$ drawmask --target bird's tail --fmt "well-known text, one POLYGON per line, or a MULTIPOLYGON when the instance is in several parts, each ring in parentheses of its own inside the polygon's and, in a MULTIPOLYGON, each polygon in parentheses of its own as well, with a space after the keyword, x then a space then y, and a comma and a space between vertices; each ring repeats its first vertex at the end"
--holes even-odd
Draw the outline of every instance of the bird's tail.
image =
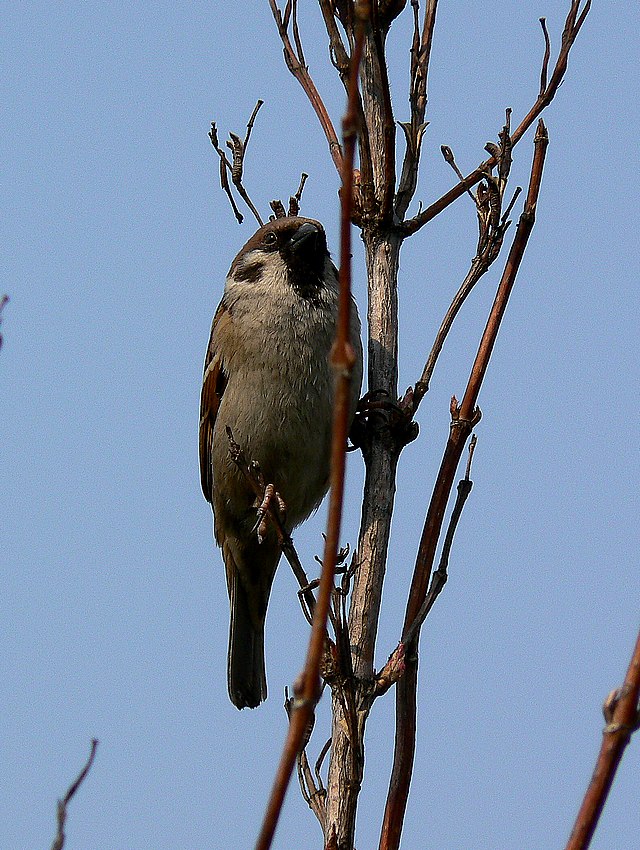
POLYGON ((239 709, 246 707, 254 708, 267 698, 267 691, 264 652, 264 618, 257 619, 251 612, 248 595, 238 574, 236 570, 230 587, 231 615, 228 657, 228 688, 231 701, 239 709))

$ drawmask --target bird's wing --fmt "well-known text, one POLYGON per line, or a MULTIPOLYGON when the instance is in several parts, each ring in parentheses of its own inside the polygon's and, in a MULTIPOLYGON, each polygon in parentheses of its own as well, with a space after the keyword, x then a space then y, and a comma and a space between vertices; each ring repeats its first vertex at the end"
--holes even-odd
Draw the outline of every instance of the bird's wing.
POLYGON ((208 502, 212 502, 213 495, 212 450, 213 433, 215 421, 227 380, 217 342, 221 324, 231 321, 230 315, 221 302, 214 316, 204 366, 203 384, 201 394, 199 434, 199 452, 201 483, 203 493, 208 502))

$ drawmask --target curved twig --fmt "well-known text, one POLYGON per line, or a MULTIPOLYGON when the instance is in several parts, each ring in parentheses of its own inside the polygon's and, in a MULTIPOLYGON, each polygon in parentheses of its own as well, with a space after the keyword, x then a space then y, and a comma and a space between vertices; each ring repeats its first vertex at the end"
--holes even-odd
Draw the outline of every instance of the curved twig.
MULTIPOLYGON (((294 50, 288 32, 289 15, 284 20, 275 0, 268 0, 282 42, 285 61, 289 70, 296 78, 304 90, 319 120, 329 145, 330 153, 338 173, 342 175, 342 150, 335 129, 322 99, 304 63, 304 56, 300 57, 294 50)), ((297 8, 297 0, 293 0, 293 6, 297 8)), ((294 18, 297 22, 297 11, 294 18)))
POLYGON ((98 743, 98 739, 93 739, 89 756, 84 766, 74 781, 70 786, 67 791, 64 798, 58 800, 57 807, 57 833, 52 844, 51 850, 62 850, 65 840, 64 826, 66 821, 67 809, 68 804, 71 800, 86 777, 94 761, 98 743))

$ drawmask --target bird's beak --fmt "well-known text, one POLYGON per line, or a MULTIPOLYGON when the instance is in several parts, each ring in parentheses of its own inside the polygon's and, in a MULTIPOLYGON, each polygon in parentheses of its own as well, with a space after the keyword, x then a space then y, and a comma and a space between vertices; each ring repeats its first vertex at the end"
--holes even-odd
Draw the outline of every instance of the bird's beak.
POLYGON ((307 222, 300 227, 292 236, 289 241, 289 248, 292 253, 297 254, 301 252, 306 253, 314 253, 320 248, 322 240, 322 236, 321 232, 317 226, 311 223, 307 222))

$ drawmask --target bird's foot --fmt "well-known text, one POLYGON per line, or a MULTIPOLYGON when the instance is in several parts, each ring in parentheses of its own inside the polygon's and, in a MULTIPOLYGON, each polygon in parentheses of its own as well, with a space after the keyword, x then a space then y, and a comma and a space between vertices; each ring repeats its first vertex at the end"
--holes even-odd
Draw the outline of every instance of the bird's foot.
POLYGON ((279 536, 284 532, 284 524, 286 520, 287 509, 284 500, 275 488, 273 484, 270 483, 265 485, 262 501, 257 505, 257 519, 251 533, 257 532, 258 542, 262 543, 265 538, 267 533, 269 520, 275 516, 278 520, 276 524, 279 536))
POLYGON ((365 394, 359 402, 349 436, 353 446, 350 450, 357 448, 366 449, 374 435, 385 438, 390 438, 401 447, 416 439, 418 432, 418 424, 412 419, 411 390, 408 390, 403 398, 393 401, 385 390, 374 390, 365 394))

